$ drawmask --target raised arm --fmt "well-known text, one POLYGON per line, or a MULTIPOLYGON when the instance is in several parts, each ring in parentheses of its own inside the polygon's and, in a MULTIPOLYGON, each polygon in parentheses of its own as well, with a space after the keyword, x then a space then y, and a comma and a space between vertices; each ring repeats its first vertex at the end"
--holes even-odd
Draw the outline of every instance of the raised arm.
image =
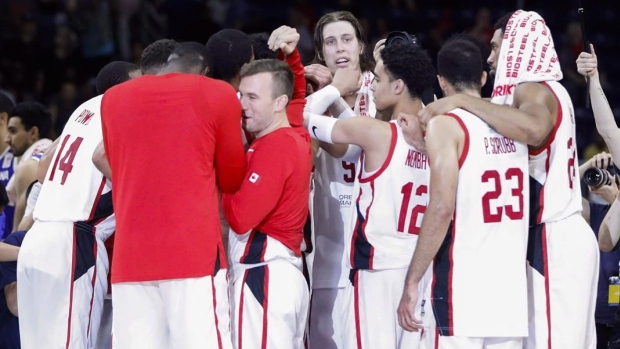
POLYGON ((602 136, 612 156, 615 161, 620 161, 620 130, 615 121, 614 116, 604 92, 602 88, 597 67, 597 57, 593 45, 590 45, 591 53, 583 52, 580 54, 576 62, 578 71, 582 75, 590 77, 589 91, 592 109, 598 133, 602 136))
POLYGON ((426 106, 419 114, 423 123, 427 123, 433 116, 445 114, 456 108, 463 108, 476 115, 504 136, 529 145, 536 148, 544 144, 553 129, 555 120, 556 101, 554 96, 548 88, 539 83, 524 83, 515 87, 513 107, 494 104, 477 97, 462 94, 458 94, 440 99, 426 106))
POLYGON ((458 178, 460 150, 464 141, 464 133, 459 124, 453 118, 446 116, 439 116, 429 122, 426 132, 426 143, 431 175, 430 184, 429 203, 425 212, 416 248, 408 270, 403 293, 398 309, 398 316, 401 327, 408 331, 417 331, 422 329, 421 320, 416 318, 414 313, 417 300, 422 295, 418 295, 418 285, 444 240, 455 209, 456 194, 458 178))

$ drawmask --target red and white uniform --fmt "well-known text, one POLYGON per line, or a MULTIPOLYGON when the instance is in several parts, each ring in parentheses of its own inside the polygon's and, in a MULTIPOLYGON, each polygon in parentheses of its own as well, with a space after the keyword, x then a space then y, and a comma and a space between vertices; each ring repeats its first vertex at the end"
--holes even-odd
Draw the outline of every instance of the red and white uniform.
MULTIPOLYGON (((339 349, 344 348, 342 339, 345 313, 347 307, 344 295, 350 270, 347 264, 347 253, 345 253, 345 229, 354 213, 354 184, 357 172, 357 161, 351 162, 335 158, 319 147, 315 159, 313 205, 312 213, 314 240, 314 252, 312 266, 312 299, 310 312, 309 341, 309 349, 339 349)), ((364 72, 362 85, 358 93, 353 109, 355 116, 375 117, 376 109, 373 100, 373 92, 369 89, 373 76, 372 72, 364 72)))
POLYGON ((245 172, 245 160, 239 127, 241 108, 233 88, 228 83, 193 74, 170 73, 158 76, 146 75, 115 86, 105 92, 101 107, 104 145, 114 180, 114 204, 117 220, 112 268, 114 348, 231 348, 227 276, 226 261, 219 222, 217 190, 232 192, 237 191, 245 172), (175 178, 162 184, 162 179, 175 178))
POLYGON ((97 338, 103 305, 103 299, 107 290, 107 276, 109 265, 104 242, 114 231, 115 225, 109 181, 95 167, 92 161, 93 152, 102 139, 100 108, 102 96, 98 96, 84 103, 74 111, 64 129, 58 147, 41 188, 33 214, 35 222, 25 238, 20 251, 18 267, 18 298, 20 313, 20 330, 22 337, 22 348, 62 347, 71 348, 84 348, 93 346, 97 338))
MULTIPOLYGON (((392 134, 389 153, 381 167, 369 174, 365 169, 364 153, 361 157, 359 175, 355 188, 355 213, 349 226, 349 232, 345 241, 349 267, 353 270, 350 276, 352 285, 348 286, 349 308, 345 348, 418 348, 421 344, 423 335, 428 337, 428 331, 414 333, 405 331, 399 326, 396 312, 403 290, 407 270, 416 247, 419 231, 428 200, 429 186, 429 169, 426 155, 406 143, 401 129, 396 122, 390 122, 392 134)), ((426 324, 432 312, 429 306, 424 307, 426 291, 430 277, 429 271, 420 283, 419 293, 420 297, 416 309, 416 317, 424 319, 426 324)))
POLYGON ((543 82, 554 94, 558 103, 558 112, 553 130, 546 143, 536 151, 530 151, 529 167, 531 192, 530 205, 530 230, 528 246, 528 267, 530 314, 530 324, 527 348, 561 348, 576 347, 589 349, 596 347, 594 316, 597 288, 599 258, 598 245, 594 233, 581 215, 582 206, 576 147, 574 110, 568 93, 558 81, 543 82))
POLYGON ((465 133, 465 141, 460 159, 455 212, 445 239, 436 256, 433 266, 432 301, 439 336, 437 340, 440 348, 456 348, 466 337, 472 339, 467 348, 487 348, 490 344, 485 338, 504 338, 508 342, 502 348, 521 347, 521 337, 528 336, 527 292, 526 271, 524 267, 527 243, 528 217, 528 162, 527 147, 497 133, 487 124, 471 113, 457 108, 448 114, 458 121, 465 133))

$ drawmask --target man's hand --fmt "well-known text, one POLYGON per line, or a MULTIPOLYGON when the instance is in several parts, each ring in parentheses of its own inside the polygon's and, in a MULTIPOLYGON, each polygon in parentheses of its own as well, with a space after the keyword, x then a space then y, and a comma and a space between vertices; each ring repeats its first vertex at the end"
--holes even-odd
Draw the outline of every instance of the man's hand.
POLYGON ((296 29, 285 25, 280 27, 273 31, 268 41, 268 45, 271 50, 275 51, 279 49, 288 56, 293 53, 300 39, 300 36, 296 29))
POLYGON ((362 82, 362 75, 360 70, 356 67, 349 67, 345 68, 341 68, 337 69, 332 81, 331 85, 338 89, 342 97, 349 96, 355 93, 360 89, 362 82))
POLYGON ((381 58, 380 52, 385 46, 386 39, 380 39, 375 45, 373 52, 373 57, 376 63, 377 62, 381 60, 381 58))
POLYGON ((417 332, 423 329, 422 321, 415 317, 415 309, 418 299, 418 283, 409 283, 405 288, 397 310, 398 318, 400 326, 405 330, 411 332, 417 332))
POLYGON ((619 190, 618 189, 616 176, 611 176, 611 185, 604 185, 596 189, 590 187, 591 192, 598 195, 604 199, 607 203, 612 204, 616 198, 618 194, 619 190))
POLYGON ((320 64, 312 64, 305 67, 305 78, 315 84, 315 86, 312 86, 312 89, 308 91, 310 95, 314 90, 319 90, 332 83, 333 78, 331 72, 327 67, 320 64), (316 86, 316 89, 314 87, 316 86))
POLYGON ((440 115, 444 115, 447 113, 460 106, 459 99, 461 96, 458 94, 455 95, 441 98, 429 104, 424 108, 417 113, 420 119, 420 124, 427 125, 430 120, 434 117, 440 115))
POLYGON ((585 76, 594 77, 598 75, 597 64, 597 57, 592 44, 590 44, 590 49, 591 53, 583 52, 581 53, 576 61, 577 66, 577 70, 581 75, 585 76))
POLYGON ((607 169, 607 167, 613 165, 613 160, 611 154, 605 152, 601 152, 593 156, 587 163, 589 165, 588 168, 595 167, 602 169, 607 169))

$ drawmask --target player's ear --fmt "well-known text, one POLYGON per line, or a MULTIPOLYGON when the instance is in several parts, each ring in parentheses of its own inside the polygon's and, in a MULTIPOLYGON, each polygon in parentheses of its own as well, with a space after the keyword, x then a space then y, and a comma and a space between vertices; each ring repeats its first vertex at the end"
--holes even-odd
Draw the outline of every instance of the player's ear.
POLYGON ((282 95, 276 98, 276 111, 278 111, 285 110, 289 100, 287 95, 282 95))
POLYGON ((481 77, 481 83, 480 87, 485 86, 488 76, 487 72, 485 71, 483 71, 481 77))
POLYGON ((398 79, 395 81, 394 88, 394 93, 398 95, 399 95, 404 92, 405 86, 404 82, 402 79, 398 79))
POLYGON ((39 130, 37 126, 33 126, 27 131, 31 139, 36 140, 40 138, 39 135, 39 130))

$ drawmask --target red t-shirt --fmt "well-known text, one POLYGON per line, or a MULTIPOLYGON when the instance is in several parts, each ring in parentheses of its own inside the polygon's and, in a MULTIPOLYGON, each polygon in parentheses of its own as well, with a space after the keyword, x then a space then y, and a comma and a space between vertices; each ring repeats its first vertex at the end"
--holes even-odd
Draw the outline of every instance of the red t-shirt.
POLYGON ((112 283, 132 282, 212 276, 217 266, 226 267, 219 219, 216 180, 221 192, 235 192, 244 178, 246 163, 239 127, 241 112, 240 103, 233 88, 227 83, 197 75, 172 73, 160 76, 147 75, 116 86, 107 91, 103 97, 101 109, 105 150, 112 170, 113 186, 113 200, 116 216, 116 231, 112 271, 112 283))
POLYGON ((280 242, 299 256, 304 226, 308 212, 308 201, 310 185, 311 163, 311 155, 310 138, 305 129, 284 127, 268 134, 254 141, 247 153, 248 161, 247 173, 238 193, 222 195, 224 214, 232 229, 239 233, 245 233, 251 229, 256 229, 280 242))

